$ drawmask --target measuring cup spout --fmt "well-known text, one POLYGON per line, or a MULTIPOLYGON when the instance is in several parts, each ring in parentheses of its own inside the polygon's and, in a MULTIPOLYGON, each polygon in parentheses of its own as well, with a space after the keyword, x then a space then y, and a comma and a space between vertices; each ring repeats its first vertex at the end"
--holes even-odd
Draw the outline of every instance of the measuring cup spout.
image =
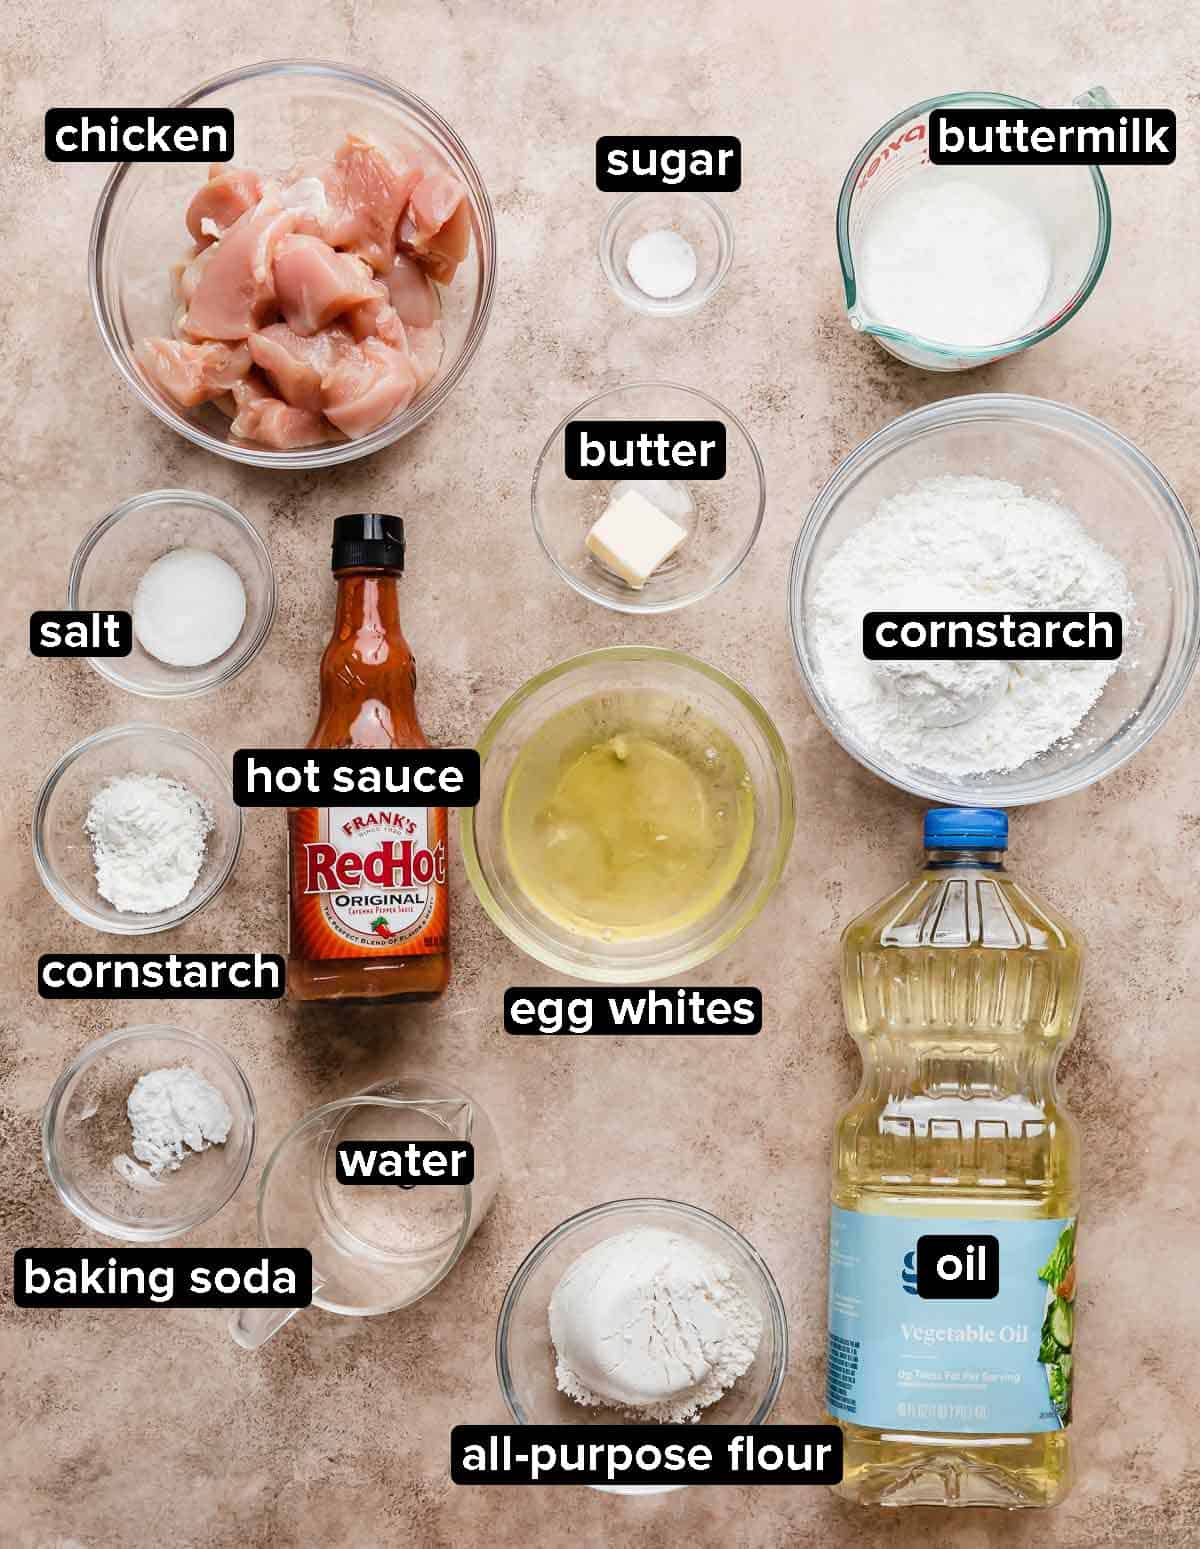
POLYGON ((231 1314, 228 1325, 230 1334, 236 1344, 247 1350, 257 1349, 271 1338, 302 1308, 269 1308, 238 1308, 231 1314))
POLYGON ((1073 106, 1084 109, 1114 109, 1119 106, 1105 87, 1097 85, 1073 97, 1072 102, 1073 106))
MULTIPOLYGON (((271 1338, 298 1313, 306 1309, 299 1307, 248 1307, 233 1309, 228 1322, 229 1332, 235 1343, 244 1349, 251 1350, 257 1349, 271 1338)), ((312 1278, 312 1293, 314 1297, 319 1289, 325 1284, 325 1280, 314 1271, 312 1278)))

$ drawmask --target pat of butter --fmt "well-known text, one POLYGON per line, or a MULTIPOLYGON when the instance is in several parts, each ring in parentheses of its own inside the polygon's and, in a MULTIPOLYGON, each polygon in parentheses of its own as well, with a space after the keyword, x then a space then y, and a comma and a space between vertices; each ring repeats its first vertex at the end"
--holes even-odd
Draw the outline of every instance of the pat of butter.
POLYGON ((639 493, 631 491, 609 505, 587 536, 586 547, 601 563, 614 572, 631 588, 641 589, 654 571, 674 553, 686 539, 687 531, 639 493))

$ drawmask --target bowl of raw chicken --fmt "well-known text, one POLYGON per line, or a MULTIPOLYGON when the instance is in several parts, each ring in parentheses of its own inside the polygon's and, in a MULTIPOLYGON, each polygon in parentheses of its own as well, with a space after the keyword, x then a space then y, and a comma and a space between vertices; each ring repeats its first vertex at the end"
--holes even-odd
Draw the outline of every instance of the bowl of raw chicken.
POLYGON ((121 164, 103 189, 93 225, 89 262, 91 299, 100 332, 120 372, 146 407, 193 443, 233 460, 264 467, 315 468, 346 462, 390 444, 429 417, 464 375, 484 334, 491 307, 496 269, 494 216, 475 163, 454 131, 432 108, 397 85, 342 65, 287 60, 248 66, 210 80, 174 105, 230 108, 235 122, 235 158, 230 161, 121 164))

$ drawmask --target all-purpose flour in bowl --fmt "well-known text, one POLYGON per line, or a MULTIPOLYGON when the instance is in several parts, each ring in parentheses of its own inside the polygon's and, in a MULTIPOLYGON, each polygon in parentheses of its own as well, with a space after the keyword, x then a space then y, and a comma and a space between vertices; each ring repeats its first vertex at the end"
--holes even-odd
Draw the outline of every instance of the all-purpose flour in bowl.
POLYGON ((863 653, 863 619, 866 612, 1013 612, 1108 611, 1120 613, 1127 642, 1134 622, 1134 603, 1122 565, 1088 534, 1074 514, 1052 500, 1028 494, 1015 484, 976 476, 949 475, 928 479, 881 502, 873 517, 847 536, 819 572, 808 615, 817 676, 835 714, 863 745, 894 762, 957 777, 1016 769, 1075 734, 1119 664, 1113 661, 869 661, 863 653))

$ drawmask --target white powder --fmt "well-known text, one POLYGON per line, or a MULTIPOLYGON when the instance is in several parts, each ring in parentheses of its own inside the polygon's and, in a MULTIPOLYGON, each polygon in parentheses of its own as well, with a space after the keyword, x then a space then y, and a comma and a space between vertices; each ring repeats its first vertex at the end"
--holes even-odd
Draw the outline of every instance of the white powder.
POLYGON ((838 715, 865 746, 904 765, 955 775, 1015 769, 1075 733, 1118 664, 1099 661, 871 663, 862 654, 862 618, 867 611, 1115 611, 1121 613, 1127 652, 1135 607, 1121 565, 1089 536, 1074 515, 1050 500, 1029 496, 1014 484, 971 476, 949 475, 931 479, 882 503, 875 515, 845 539, 817 577, 807 621, 820 683, 838 715))
POLYGON ((640 1228, 604 1240, 579 1256, 563 1274, 549 1301, 549 1325, 557 1356, 558 1388, 583 1406, 613 1405, 647 1419, 676 1423, 694 1419, 702 1409, 716 1402, 752 1365, 761 1337, 763 1319, 730 1266, 691 1240, 664 1229, 640 1228))
POLYGON ((1049 285, 1054 262, 1047 236, 1035 216, 984 184, 961 174, 920 172, 893 189, 870 215, 861 241, 857 267, 864 307, 872 318, 936 342, 966 346, 992 345, 1019 336, 1031 326, 1049 285))
POLYGON ((204 862, 207 835, 214 825, 210 805, 178 781, 156 775, 132 773, 112 778, 94 796, 83 825, 92 842, 98 892, 120 912, 153 914, 180 905, 192 891, 204 862))
MULTIPOLYGON (((176 1171, 189 1154, 202 1152, 210 1146, 226 1143, 234 1118, 220 1090, 188 1067, 167 1067, 141 1075, 127 1099, 127 1113, 133 1134, 131 1151, 155 1179, 165 1170, 176 1171)), ((114 1166, 127 1181, 134 1181, 130 1171, 133 1165, 127 1157, 114 1158, 114 1166)))
POLYGON ((656 299, 670 299, 683 293, 694 283, 697 272, 697 259, 691 244, 680 234, 666 227, 642 235, 631 244, 626 261, 628 271, 635 285, 645 294, 656 299))
POLYGON ((171 666, 186 667, 205 665, 223 655, 238 640, 246 615, 245 589, 237 571, 219 556, 206 549, 181 547, 164 554, 148 567, 136 589, 132 610, 133 629, 142 648, 158 660, 171 666))

